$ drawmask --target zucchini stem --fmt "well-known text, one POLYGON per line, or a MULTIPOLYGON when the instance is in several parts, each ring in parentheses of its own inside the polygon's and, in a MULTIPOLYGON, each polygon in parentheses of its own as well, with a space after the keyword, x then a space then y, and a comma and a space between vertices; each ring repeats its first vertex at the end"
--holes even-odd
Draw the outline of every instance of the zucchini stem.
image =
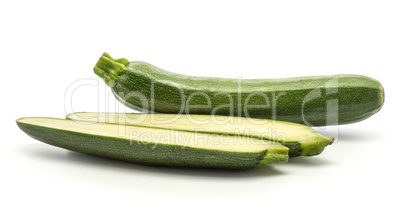
POLYGON ((101 78, 102 78, 109 87, 113 87, 114 86, 114 82, 118 79, 119 74, 125 70, 126 70, 126 66, 129 62, 126 58, 113 59, 108 53, 104 52, 96 64, 94 68, 94 72, 101 78))

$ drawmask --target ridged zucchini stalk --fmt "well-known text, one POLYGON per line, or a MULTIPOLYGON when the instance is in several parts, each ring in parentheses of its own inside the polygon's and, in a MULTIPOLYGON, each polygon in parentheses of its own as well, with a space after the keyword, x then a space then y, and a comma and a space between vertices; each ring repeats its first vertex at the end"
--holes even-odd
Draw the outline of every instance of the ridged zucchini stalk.
POLYGON ((210 115, 225 115, 269 119, 299 123, 314 126, 332 125, 353 123, 366 119, 380 110, 384 102, 384 91, 382 86, 377 80, 361 75, 339 75, 302 77, 278 79, 235 79, 191 76, 172 73, 147 63, 139 61, 129 62, 126 58, 114 59, 108 54, 104 52, 94 68, 94 72, 103 79, 111 87, 114 94, 122 103, 136 110, 148 110, 152 112, 169 113, 203 114, 210 115))

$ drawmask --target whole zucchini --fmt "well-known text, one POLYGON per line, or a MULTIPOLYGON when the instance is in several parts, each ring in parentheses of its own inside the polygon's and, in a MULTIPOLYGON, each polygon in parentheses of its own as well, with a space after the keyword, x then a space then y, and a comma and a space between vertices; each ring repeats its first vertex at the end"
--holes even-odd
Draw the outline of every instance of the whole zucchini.
POLYGON ((103 79, 111 87, 114 94, 122 103, 134 109, 147 110, 153 112, 172 113, 226 115, 279 120, 305 124, 311 126, 318 126, 344 124, 356 122, 366 119, 381 109, 384 102, 384 91, 382 86, 377 80, 361 75, 339 75, 302 77, 278 79, 234 79, 210 77, 200 77, 176 74, 159 68, 147 63, 139 61, 130 62, 124 58, 114 59, 108 54, 104 52, 94 68, 94 72, 103 79))

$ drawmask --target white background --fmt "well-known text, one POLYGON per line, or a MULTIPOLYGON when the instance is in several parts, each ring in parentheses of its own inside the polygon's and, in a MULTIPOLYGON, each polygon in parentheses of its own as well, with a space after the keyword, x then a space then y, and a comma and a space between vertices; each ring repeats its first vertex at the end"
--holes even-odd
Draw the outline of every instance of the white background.
POLYGON ((400 220, 402 151, 400 123, 402 56, 402 1, 359 1, 355 0, 321 1, 163 1, 37 1, 1 1, 0 6, 1 117, 0 180, 0 220, 109 220, 113 219, 206 220, 212 219, 227 220, 362 220, 368 218, 387 220, 400 220), (336 143, 316 157, 291 159, 288 164, 262 167, 247 171, 223 171, 150 167, 99 158, 56 148, 32 139, 19 130, 14 121, 20 117, 45 116, 62 118, 70 111, 127 111, 117 104, 101 80, 98 85, 78 88, 72 96, 71 105, 65 106, 65 92, 75 81, 86 78, 89 83, 96 83, 98 79, 92 72, 93 65, 105 50, 113 56, 145 61, 171 71, 190 75, 253 78, 274 78, 313 75, 344 74, 363 74, 377 79, 384 85, 386 97, 385 105, 379 113, 362 122, 316 131, 337 137, 336 143))

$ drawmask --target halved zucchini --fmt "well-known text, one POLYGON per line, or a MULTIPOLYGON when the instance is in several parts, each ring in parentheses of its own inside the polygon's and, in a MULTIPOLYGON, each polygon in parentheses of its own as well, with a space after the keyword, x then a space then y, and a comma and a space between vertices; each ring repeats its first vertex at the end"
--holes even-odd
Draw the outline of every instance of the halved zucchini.
POLYGON ((143 164, 167 166, 192 167, 239 169, 249 169, 259 165, 288 162, 288 148, 278 143, 247 137, 218 135, 212 134, 171 130, 167 129, 152 128, 113 124, 95 123, 90 124, 83 122, 61 119, 33 117, 17 119, 17 123, 20 129, 35 139, 56 146, 78 152, 143 164))
POLYGON ((67 119, 92 122, 109 123, 124 125, 129 125, 145 127, 170 129, 193 132, 220 134, 253 137, 278 142, 289 148, 289 155, 292 157, 301 155, 304 156, 311 156, 320 154, 326 146, 331 144, 335 139, 332 137, 327 137, 314 132, 314 130, 307 126, 299 124, 280 121, 276 121, 265 119, 256 119, 230 116, 208 115, 162 114, 130 113, 112 113, 85 112, 66 115, 67 119))

